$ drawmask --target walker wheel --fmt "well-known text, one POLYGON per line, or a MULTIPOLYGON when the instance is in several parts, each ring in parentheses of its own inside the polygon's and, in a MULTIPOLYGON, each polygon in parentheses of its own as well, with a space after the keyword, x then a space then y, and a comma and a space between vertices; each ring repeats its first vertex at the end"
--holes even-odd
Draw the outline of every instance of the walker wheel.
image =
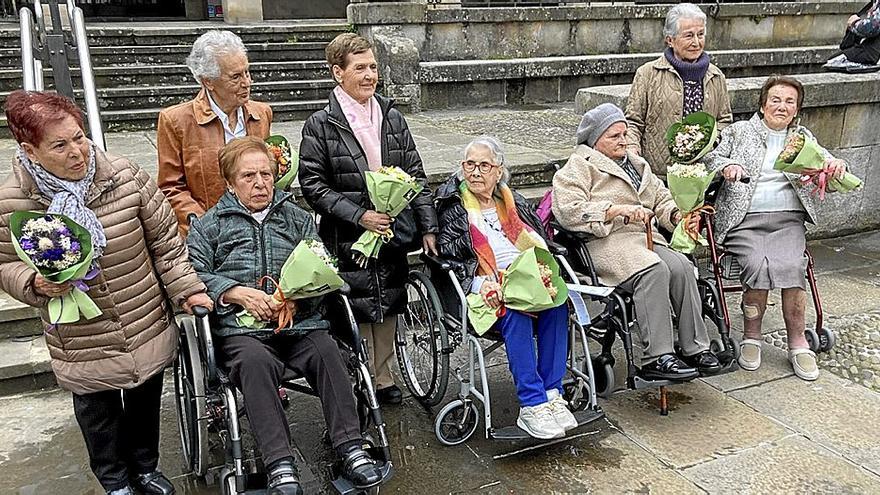
POLYGON ((479 423, 479 412, 473 401, 465 401, 461 399, 457 399, 444 406, 438 414, 435 423, 435 433, 438 439, 443 445, 450 446, 458 445, 468 440, 475 432, 479 423))
POLYGON ((719 339, 715 338, 710 341, 709 351, 716 355, 717 355, 725 350, 722 341, 719 339))
POLYGON ((836 335, 831 329, 822 327, 818 333, 820 345, 820 352, 827 352, 831 350, 834 346, 836 342, 836 335))
POLYGON ((815 353, 820 352, 821 344, 819 336, 817 332, 813 329, 807 328, 805 331, 805 337, 809 346, 809 349, 815 353))

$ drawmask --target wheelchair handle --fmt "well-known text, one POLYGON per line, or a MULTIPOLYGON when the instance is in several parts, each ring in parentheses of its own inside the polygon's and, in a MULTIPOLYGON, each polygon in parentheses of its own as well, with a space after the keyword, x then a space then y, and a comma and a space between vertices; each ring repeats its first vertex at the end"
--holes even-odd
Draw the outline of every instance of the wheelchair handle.
POLYGON ((424 252, 421 255, 421 259, 427 263, 433 264, 437 266, 444 271, 448 271, 452 269, 452 264, 447 261, 445 261, 438 257, 424 252))
POLYGON ((199 318, 202 318, 209 315, 210 311, 206 307, 202 306, 193 306, 192 309, 194 315, 199 318))

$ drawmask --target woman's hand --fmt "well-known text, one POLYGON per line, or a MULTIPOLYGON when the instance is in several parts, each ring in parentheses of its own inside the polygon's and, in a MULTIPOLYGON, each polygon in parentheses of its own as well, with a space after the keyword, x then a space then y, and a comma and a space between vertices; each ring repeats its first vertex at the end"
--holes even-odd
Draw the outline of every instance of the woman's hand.
POLYGON ((436 235, 432 233, 428 233, 423 236, 423 250, 426 254, 430 254, 435 256, 439 255, 436 245, 436 235))
POLYGON ((499 283, 489 280, 485 280, 480 288, 480 294, 484 302, 491 308, 496 309, 501 306, 503 301, 502 296, 502 289, 499 283))
POLYGON ((51 298, 63 296, 69 292, 72 286, 69 282, 57 283, 52 282, 37 273, 34 278, 33 286, 34 292, 40 295, 51 298))
POLYGON ((206 308, 210 311, 213 310, 213 302, 207 294, 203 293, 198 293, 189 296, 182 304, 182 308, 189 314, 193 314, 193 306, 201 306, 206 308))
POLYGON ((378 234, 384 234, 389 230, 393 219, 387 214, 377 212, 373 210, 367 210, 362 216, 359 222, 362 227, 378 234))
POLYGON ((618 216, 625 218, 629 222, 641 222, 646 224, 649 223, 654 215, 653 211, 640 205, 614 205, 609 209, 613 214, 611 218, 618 216))
POLYGON ((267 294, 260 290, 252 288, 240 286, 236 286, 226 291, 223 295, 223 300, 228 303, 239 305, 256 317, 264 321, 270 321, 276 319, 279 307, 273 299, 272 295, 267 294))
POLYGON ((852 27, 852 25, 856 22, 860 20, 860 16, 853 14, 848 19, 847 23, 847 27, 852 27))
POLYGON ((835 158, 825 160, 825 166, 829 173, 831 179, 838 179, 842 178, 847 171, 846 163, 843 160, 835 158))
POLYGON ((727 166, 722 170, 722 174, 727 181, 731 182, 735 182, 739 181, 747 175, 741 165, 736 164, 732 164, 727 166))

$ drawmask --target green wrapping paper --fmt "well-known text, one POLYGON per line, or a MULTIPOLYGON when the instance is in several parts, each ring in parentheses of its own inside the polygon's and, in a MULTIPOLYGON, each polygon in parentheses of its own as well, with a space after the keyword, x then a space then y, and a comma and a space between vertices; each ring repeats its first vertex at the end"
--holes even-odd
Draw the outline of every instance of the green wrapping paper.
MULTIPOLYGON (((560 275, 560 268, 554 257, 546 250, 539 248, 530 248, 519 255, 503 273, 501 283, 504 305, 507 309, 528 312, 538 312, 565 304, 568 297, 568 289, 560 275), (558 292, 552 299, 543 281, 538 263, 539 261, 547 265, 551 271, 551 284, 558 292)), ((468 307, 468 318, 476 333, 482 335, 487 332, 498 319, 497 310, 487 306, 479 294, 471 294, 467 297, 468 307)))
POLYGON ((716 119, 711 115, 705 112, 694 112, 684 117, 679 121, 672 124, 668 129, 665 136, 666 142, 672 157, 675 162, 689 164, 695 162, 714 149, 718 134, 716 119), (704 134, 708 136, 701 141, 698 148, 684 157, 679 156, 674 149, 675 138, 682 130, 685 125, 699 125, 704 134))
MULTIPOLYGON (((403 171, 395 167, 383 167, 376 171, 366 171, 365 176, 367 190, 375 211, 386 214, 393 218, 400 214, 422 190, 424 187, 403 171)), ((360 266, 365 266, 368 259, 377 257, 382 244, 391 240, 393 234, 390 229, 386 234, 378 234, 372 231, 365 231, 352 246, 353 250, 364 256, 359 261, 360 266)))
MULTIPOLYGON (((824 169, 826 158, 821 148, 816 141, 801 133, 803 144, 799 152, 789 162, 779 157, 774 164, 774 170, 795 174, 808 174, 814 171, 824 169)), ((825 190, 833 192, 849 192, 862 187, 862 180, 847 171, 841 179, 829 179, 826 184, 825 190)), ((805 184, 811 182, 802 178, 801 182, 805 184)))
MULTIPOLYGON (((20 259, 27 265, 48 280, 54 283, 71 282, 81 280, 89 273, 93 257, 93 252, 91 234, 84 228, 65 215, 57 214, 50 215, 58 218, 66 225, 76 239, 80 243, 83 255, 81 261, 70 267, 61 271, 53 272, 38 268, 22 248, 19 243, 23 223, 28 220, 47 216, 46 212, 16 211, 10 216, 9 225, 13 246, 20 259)), ((50 299, 47 308, 49 315, 49 323, 53 325, 75 323, 82 317, 86 319, 92 319, 103 313, 86 293, 78 287, 73 286, 69 292, 63 296, 50 299)))
POLYGON ((667 170, 668 188, 673 199, 682 214, 682 219, 675 227, 670 244, 671 249, 687 254, 693 253, 697 245, 706 246, 708 241, 699 233, 697 239, 693 239, 684 228, 687 222, 687 214, 703 206, 704 202, 706 189, 715 177, 715 172, 708 173, 702 177, 682 177, 674 174, 675 165, 667 170))

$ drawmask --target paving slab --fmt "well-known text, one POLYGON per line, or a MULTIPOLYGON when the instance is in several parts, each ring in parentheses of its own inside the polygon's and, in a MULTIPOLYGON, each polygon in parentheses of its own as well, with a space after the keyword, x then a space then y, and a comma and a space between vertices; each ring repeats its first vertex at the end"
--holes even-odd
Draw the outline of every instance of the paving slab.
POLYGON ((752 449, 719 458, 684 470, 683 475, 707 492, 720 495, 789 494, 818 493, 839 495, 876 493, 880 492, 880 477, 856 466, 830 451, 799 435, 792 435, 778 441, 764 444, 752 449))
MULTIPOLYGON (((823 371, 816 382, 806 382, 795 377, 770 382, 763 385, 732 392, 729 396, 741 401, 759 413, 773 419, 803 434, 811 440, 841 454, 850 460, 876 473, 880 473, 880 431, 877 427, 880 423, 880 394, 823 371)), ((739 424, 750 424, 747 420, 739 424)))
POLYGON ((655 390, 628 391, 614 396, 608 401, 600 402, 610 420, 619 426, 628 437, 665 462, 677 468, 681 468, 711 459, 720 454, 737 451, 755 446, 761 443, 776 440, 790 433, 787 429, 705 383, 697 381, 691 383, 669 387, 669 416, 659 416, 659 392, 655 390))
MULTIPOLYGON (((725 393, 749 387, 756 386, 793 375, 793 370, 787 358, 787 352, 766 343, 762 347, 762 365, 758 370, 748 371, 740 369, 734 372, 712 377, 701 378, 702 381, 725 393)), ((734 336, 735 340, 739 342, 739 336, 734 336)))

